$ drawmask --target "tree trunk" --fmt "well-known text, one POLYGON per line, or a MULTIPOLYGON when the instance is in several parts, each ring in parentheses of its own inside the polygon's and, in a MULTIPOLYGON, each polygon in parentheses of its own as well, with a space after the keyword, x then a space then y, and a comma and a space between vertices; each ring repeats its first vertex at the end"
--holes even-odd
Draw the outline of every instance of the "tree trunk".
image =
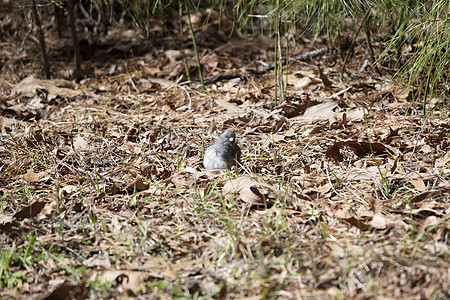
POLYGON ((57 26, 58 37, 61 38, 63 37, 63 30, 64 32, 66 28, 66 24, 64 16, 64 11, 59 5, 55 4, 52 5, 54 5, 55 13, 56 18, 57 26))
POLYGON ((75 9, 74 0, 69 0, 68 3, 68 10, 70 22, 71 31, 74 50, 75 68, 75 72, 80 71, 81 67, 82 59, 79 45, 76 28, 76 24, 75 9))
POLYGON ((38 38, 40 46, 44 72, 46 79, 49 79, 51 76, 49 64, 47 55, 46 48, 45 40, 37 10, 35 0, 31 0, 31 2, 32 14, 37 28, 38 38))

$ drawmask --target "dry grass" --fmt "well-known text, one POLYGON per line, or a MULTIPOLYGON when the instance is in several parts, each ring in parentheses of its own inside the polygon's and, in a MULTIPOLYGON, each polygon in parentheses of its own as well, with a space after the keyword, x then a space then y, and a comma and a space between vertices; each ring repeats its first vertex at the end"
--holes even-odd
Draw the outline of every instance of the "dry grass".
MULTIPOLYGON (((153 55, 116 61, 117 66, 129 68, 116 76, 97 65, 104 78, 94 82, 84 81, 69 88, 81 94, 74 96, 62 91, 54 98, 44 93, 31 106, 29 99, 36 95, 10 94, 19 76, 5 78, 2 83, 9 98, 2 103, 0 150, 0 195, 2 199, 0 276, 3 298, 39 298, 64 292, 78 298, 216 298, 220 299, 301 298, 446 298, 450 296, 449 230, 448 107, 442 104, 425 120, 417 103, 411 105, 401 88, 390 84, 389 68, 383 77, 367 71, 339 80, 331 63, 336 57, 323 57, 324 70, 337 86, 331 89, 323 87, 315 63, 291 63, 287 105, 273 108, 273 73, 243 81, 218 82, 204 94, 200 88, 178 85, 168 89, 148 81, 152 76, 169 77, 170 68, 182 70, 181 60, 169 61, 162 48, 153 55), (235 129, 244 158, 242 166, 229 172, 206 174, 202 167, 202 152, 226 128, 235 129), (243 197, 224 197, 222 187, 230 180, 245 175, 273 186, 278 193, 269 193, 273 204, 252 206, 243 197), (366 141, 382 143, 389 149, 381 154, 369 153, 360 157, 348 149, 342 149, 343 162, 336 162, 326 151, 337 141, 366 141), (315 120, 306 118, 301 109, 293 116, 285 116, 305 101, 337 104, 332 108, 323 108, 314 114, 315 120), (300 87, 299 80, 311 78, 311 84, 300 87), (352 87, 337 97, 331 95, 352 87)), ((235 66, 237 58, 208 49, 200 53, 212 71, 221 72, 225 66, 235 66)), ((266 44, 267 49, 252 49, 244 57, 255 56, 256 61, 273 58, 271 43, 266 44)), ((357 70, 368 54, 361 47, 347 68, 357 70)))

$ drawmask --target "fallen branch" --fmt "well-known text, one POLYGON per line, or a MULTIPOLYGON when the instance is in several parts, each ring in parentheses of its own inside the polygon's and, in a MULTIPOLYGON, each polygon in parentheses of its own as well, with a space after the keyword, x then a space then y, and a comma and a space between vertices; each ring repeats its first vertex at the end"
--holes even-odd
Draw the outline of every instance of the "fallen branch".
MULTIPOLYGON (((282 60, 282 64, 284 65, 290 61, 307 61, 313 58, 324 54, 328 49, 327 47, 323 47, 323 48, 299 55, 292 58, 287 61, 286 59, 282 60)), ((222 80, 227 80, 235 78, 247 79, 248 75, 247 74, 237 73, 232 73, 230 74, 219 74, 215 76, 204 79, 204 84, 210 84, 222 80)), ((249 70, 250 75, 261 75, 266 73, 269 71, 274 70, 275 66, 275 63, 273 63, 268 66, 260 69, 253 70, 249 70)), ((195 80, 198 81, 200 80, 195 80)))
MULTIPOLYGON (((330 49, 328 47, 324 47, 317 50, 315 50, 290 58, 282 60, 282 64, 285 65, 289 62, 294 61, 308 61, 314 58, 322 55, 330 49)), ((235 73, 228 74, 220 74, 204 79, 204 84, 210 84, 219 81, 223 80, 227 80, 235 78, 239 78, 245 80, 249 75, 250 74, 235 73)), ((260 69, 252 70, 247 71, 252 75, 262 75, 270 71, 275 69, 275 63, 273 63, 268 66, 260 69)), ((374 41, 382 41, 389 40, 391 37, 374 37, 369 40, 374 41)), ((366 38, 362 38, 354 41, 354 45, 359 45, 366 41, 366 38)), ((333 47, 337 49, 337 46, 333 47)), ((195 80, 197 82, 201 80, 195 80)))

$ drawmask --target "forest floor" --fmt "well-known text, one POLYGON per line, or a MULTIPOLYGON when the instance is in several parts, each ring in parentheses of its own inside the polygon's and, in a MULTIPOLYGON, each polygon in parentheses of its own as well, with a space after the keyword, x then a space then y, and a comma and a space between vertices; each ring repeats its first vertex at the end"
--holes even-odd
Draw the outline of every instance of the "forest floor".
MULTIPOLYGON (((74 67, 70 35, 59 39, 53 24, 44 22, 54 79, 43 80, 38 48, 25 29, 18 29, 13 16, 2 18, 0 98, 0 237, 0 299, 123 298, 168 299, 177 297, 226 299, 373 298, 436 299, 450 297, 450 159, 448 98, 410 101, 415 90, 393 82, 394 62, 387 60, 375 69, 367 40, 357 43, 342 73, 345 50, 338 48, 314 53, 327 47, 325 40, 302 38, 288 48, 291 58, 314 52, 309 59, 291 59, 282 78, 286 85, 284 99, 275 99, 274 70, 255 75, 251 70, 261 70, 274 62, 274 39, 244 31, 226 35, 226 22, 220 30, 214 17, 205 28, 194 22, 204 78, 236 72, 241 76, 207 83, 204 91, 198 81, 187 85, 182 54, 157 26, 148 40, 140 30, 118 25, 105 36, 83 32, 80 37, 87 76, 80 81, 69 80, 74 67), (234 129, 243 155, 241 165, 229 171, 205 172, 202 163, 203 150, 228 128, 234 129)), ((191 76, 198 79, 198 70, 192 45, 187 38, 185 46, 191 76)), ((376 57, 386 47, 384 41, 372 41, 376 57)))

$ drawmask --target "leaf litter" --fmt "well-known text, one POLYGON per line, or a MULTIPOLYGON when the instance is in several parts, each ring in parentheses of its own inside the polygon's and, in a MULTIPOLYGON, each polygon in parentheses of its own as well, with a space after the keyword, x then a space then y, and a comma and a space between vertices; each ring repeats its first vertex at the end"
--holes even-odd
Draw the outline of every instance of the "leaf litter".
MULTIPOLYGON (((182 57, 168 41, 143 56, 118 59, 109 68, 97 61, 92 63, 98 78, 88 78, 78 82, 40 79, 17 72, 4 77, 7 82, 1 105, 0 130, 1 210, 0 227, 3 269, 1 297, 66 298, 140 297, 167 298, 199 295, 222 299, 258 297, 264 293, 281 298, 383 297, 432 298, 446 297, 450 289, 449 256, 450 210, 448 120, 442 117, 449 108, 445 106, 431 114, 425 125, 420 103, 410 103, 410 92, 391 83, 390 70, 378 76, 369 66, 359 73, 361 62, 369 56, 361 46, 346 68, 355 70, 353 76, 337 77, 338 69, 333 54, 325 53, 309 62, 291 61, 288 69, 286 102, 275 104, 273 98, 273 71, 257 76, 246 73, 273 60, 273 40, 246 37, 245 48, 232 37, 210 43, 206 34, 200 57, 208 73, 213 76, 228 72, 241 72, 243 77, 209 83, 205 94, 199 87, 180 84, 183 72, 182 57), (244 155, 241 166, 228 172, 206 173, 202 166, 202 154, 218 134, 233 127, 244 155)), ((298 51, 309 52, 325 45, 303 44, 298 51)), ((185 51, 193 63, 194 51, 185 51)))

